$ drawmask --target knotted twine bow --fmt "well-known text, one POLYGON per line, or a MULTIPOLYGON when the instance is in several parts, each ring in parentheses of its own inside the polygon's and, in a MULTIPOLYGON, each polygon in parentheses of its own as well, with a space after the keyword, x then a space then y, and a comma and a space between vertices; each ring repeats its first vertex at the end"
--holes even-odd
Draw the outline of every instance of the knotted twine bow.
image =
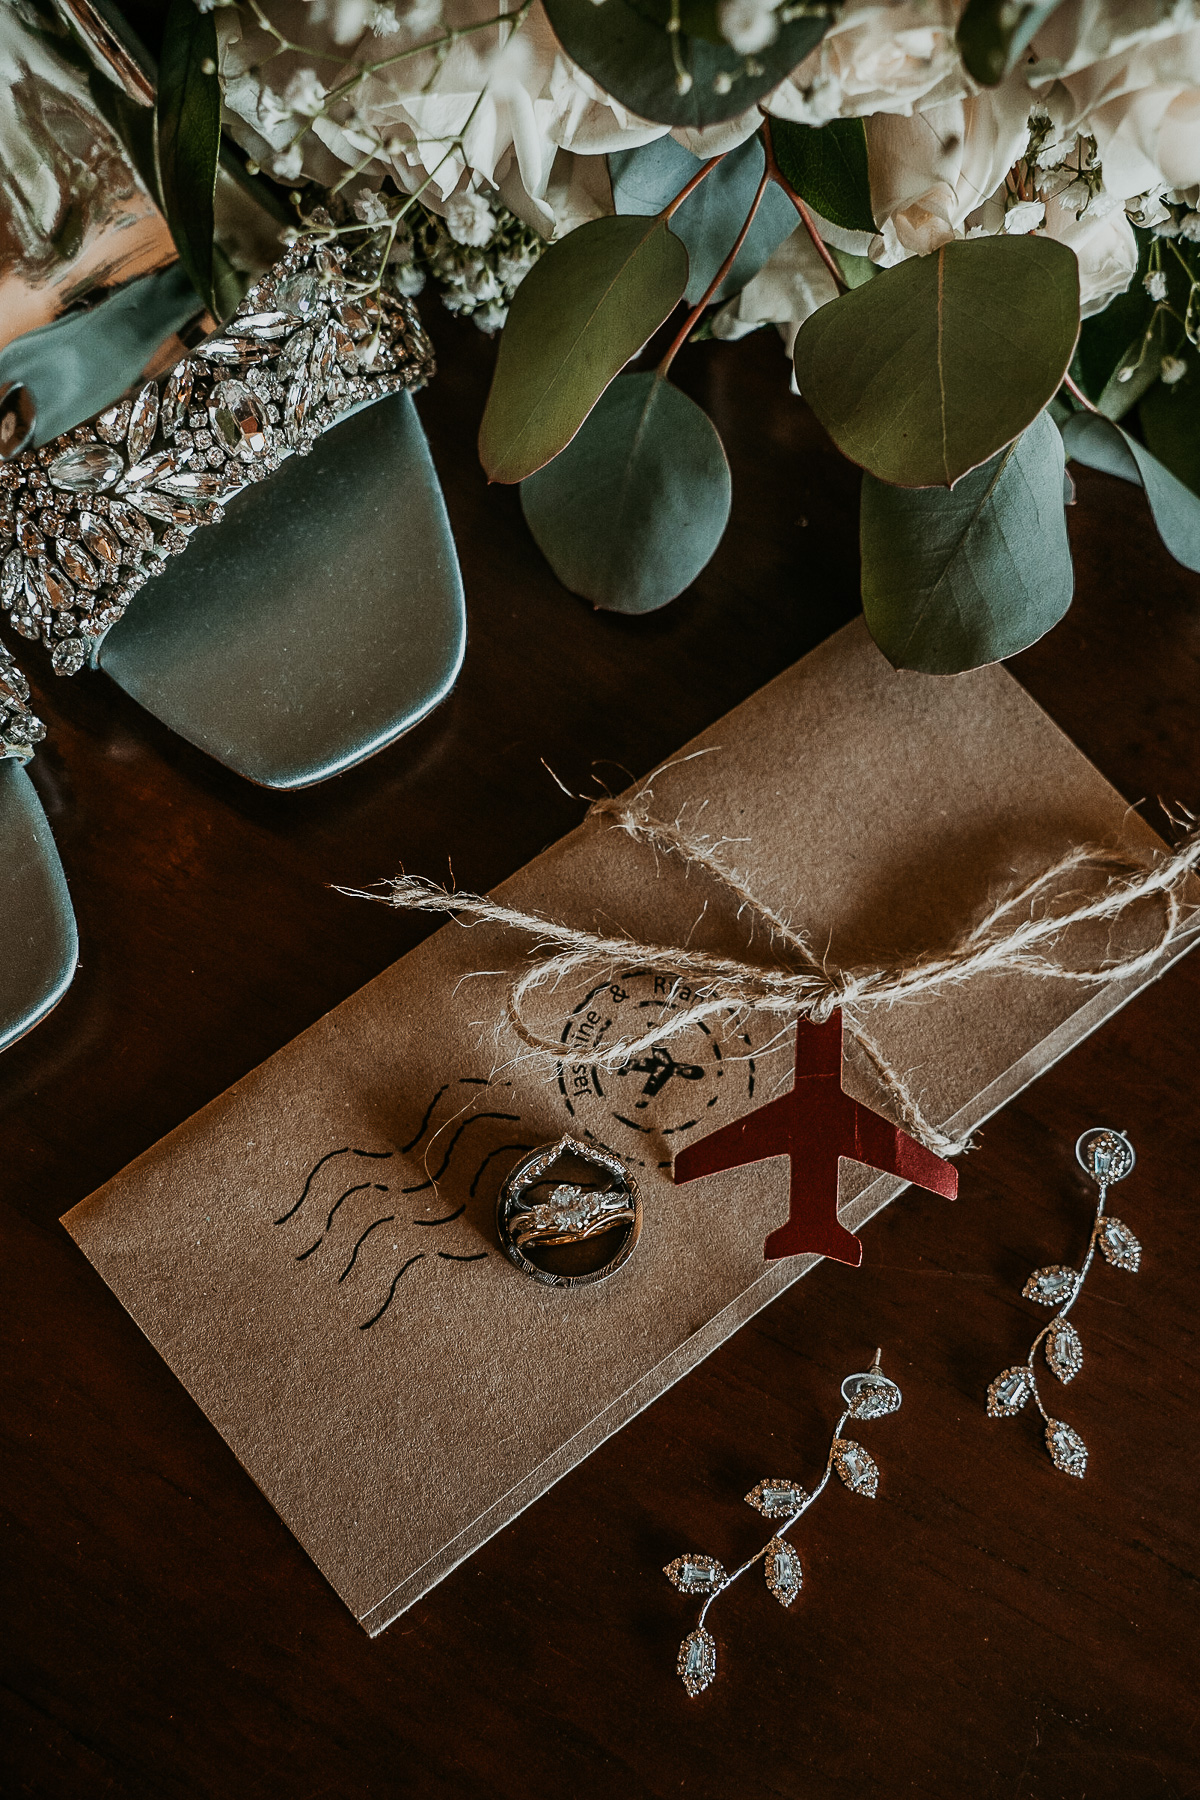
POLYGON ((706 871, 738 901, 738 917, 745 911, 767 927, 780 960, 766 967, 684 947, 643 943, 628 937, 609 937, 405 874, 389 883, 389 895, 365 895, 405 909, 451 913, 461 922, 500 925, 535 938, 530 966, 509 981, 503 1017, 515 1035, 535 1056, 561 1062, 564 1045, 529 1024, 525 1011, 534 994, 586 970, 614 975, 632 963, 644 964, 690 990, 690 998, 641 1035, 614 1035, 590 1050, 571 1048, 571 1062, 614 1070, 715 1016, 762 1014, 779 1020, 781 1028, 804 1017, 820 1024, 841 1008, 847 1030, 860 1045, 912 1135, 937 1155, 953 1155, 966 1148, 927 1119, 904 1079, 894 1071, 855 1013, 858 1008, 928 995, 984 975, 1020 973, 1096 986, 1148 973, 1180 933, 1188 912, 1182 886, 1200 862, 1200 829, 1192 829, 1175 850, 1144 867, 1118 851, 1079 846, 991 908, 981 920, 945 952, 899 963, 842 969, 817 954, 808 938, 751 892, 746 877, 728 865, 710 842, 656 818, 648 811, 649 785, 631 799, 603 799, 590 807, 589 818, 607 817, 631 838, 706 871), (1077 925, 1115 921, 1141 900, 1156 898, 1163 904, 1163 923, 1155 943, 1143 951, 1087 967, 1068 967, 1051 954, 1060 937, 1077 925), (1063 879, 1084 868, 1113 871, 1098 894, 1063 911, 1035 913, 1034 909, 1063 879))

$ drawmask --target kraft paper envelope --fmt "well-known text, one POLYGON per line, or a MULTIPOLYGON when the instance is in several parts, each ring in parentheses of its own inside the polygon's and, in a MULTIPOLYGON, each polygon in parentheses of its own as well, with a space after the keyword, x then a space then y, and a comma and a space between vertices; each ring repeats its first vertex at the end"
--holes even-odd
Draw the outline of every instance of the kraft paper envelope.
MULTIPOLYGON (((765 1022, 692 1033, 628 1071, 597 1076, 570 1055, 630 1014, 653 1019, 663 985, 648 968, 546 999, 546 1016, 565 1046, 558 1069, 508 1061, 517 1045, 497 1029, 507 978, 529 945, 500 931, 448 925, 232 1088, 65 1217, 69 1231, 225 1438, 361 1624, 375 1634, 815 1262, 811 1256, 764 1264, 763 1239, 787 1217, 788 1163, 778 1158, 676 1188, 669 1177, 672 1152, 788 1087, 794 1040, 765 1022), (591 1135, 636 1167, 646 1218, 637 1252, 609 1283, 557 1290, 527 1281, 498 1251, 493 1219, 497 1186, 520 1152, 564 1134, 591 1135)), ((856 623, 805 658, 688 747, 708 751, 655 777, 653 812, 725 840, 761 897, 846 965, 944 948, 998 896, 1081 842, 1119 846, 1147 859, 1163 845, 1002 668, 946 680, 894 673, 856 623)), ((869 1029, 932 1119, 960 1133, 977 1125, 1132 996, 1145 978, 1096 989, 1056 980, 995 976, 870 1016, 869 1029)), ((552 847, 499 890, 506 901, 612 934, 753 955, 745 923, 711 881, 595 819, 552 847)), ((899 1181, 843 1161, 840 1217, 854 1230, 900 1191, 899 1181)), ((1114 930, 1112 949, 1152 944, 1161 921, 1153 904, 1114 930)), ((857 1098, 882 1107, 878 1078, 848 1055, 845 1086, 857 1098)), ((1194 942, 1191 927, 1163 954, 1157 973, 1194 942)), ((1091 959, 1108 944, 1075 945, 1091 959)))

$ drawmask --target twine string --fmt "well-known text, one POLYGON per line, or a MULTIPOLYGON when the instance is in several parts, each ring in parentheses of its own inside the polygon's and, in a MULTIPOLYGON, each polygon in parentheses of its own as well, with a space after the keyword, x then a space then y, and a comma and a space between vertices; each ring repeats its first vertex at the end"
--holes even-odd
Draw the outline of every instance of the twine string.
POLYGON ((891 1065, 858 1016, 860 1007, 895 1003, 955 987, 984 975, 1022 974, 1098 987, 1150 972, 1180 933, 1193 908, 1185 903, 1182 886, 1200 863, 1200 829, 1191 829, 1174 850, 1145 866, 1117 850, 1079 846, 990 907, 983 917, 945 951, 898 962, 842 969, 817 953, 810 938, 755 895, 746 876, 730 865, 713 841, 656 818, 649 810, 649 785, 631 799, 603 799, 591 807, 589 817, 608 820, 632 839, 706 873, 769 933, 775 961, 761 965, 684 946, 645 943, 628 936, 608 936, 411 875, 390 881, 387 894, 360 895, 410 910, 449 913, 460 922, 501 927, 533 939, 529 966, 511 977, 505 994, 504 1021, 528 1053, 560 1062, 564 1046, 529 1022, 534 998, 586 972, 611 978, 635 963, 672 978, 661 1019, 644 1033, 616 1034, 590 1049, 571 1049, 571 1062, 617 1071, 654 1048, 717 1017, 762 1015, 784 1028, 801 1018, 824 1023, 838 1008, 911 1135, 940 1155, 953 1155, 967 1147, 927 1119, 906 1081, 891 1065), (1147 899, 1161 901, 1163 921, 1150 947, 1081 967, 1067 965, 1052 954, 1060 939, 1075 926, 1113 922, 1147 899), (1084 869, 1108 872, 1100 891, 1061 910, 1049 910, 1054 889, 1084 869))

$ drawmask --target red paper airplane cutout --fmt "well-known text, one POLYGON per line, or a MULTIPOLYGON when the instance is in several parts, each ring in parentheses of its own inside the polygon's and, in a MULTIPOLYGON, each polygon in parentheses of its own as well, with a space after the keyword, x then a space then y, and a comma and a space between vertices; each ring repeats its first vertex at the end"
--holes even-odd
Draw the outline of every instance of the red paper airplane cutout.
POLYGON ((836 1011, 825 1024, 798 1023, 793 1090, 685 1148, 674 1160, 673 1181, 682 1183, 779 1155, 790 1157, 790 1210, 787 1222, 767 1237, 763 1252, 768 1259, 813 1252, 857 1267, 862 1262, 862 1242, 840 1224, 837 1215, 839 1158, 849 1158, 951 1199, 957 1196, 957 1170, 897 1127, 846 1095, 842 1087, 842 1015, 836 1011))

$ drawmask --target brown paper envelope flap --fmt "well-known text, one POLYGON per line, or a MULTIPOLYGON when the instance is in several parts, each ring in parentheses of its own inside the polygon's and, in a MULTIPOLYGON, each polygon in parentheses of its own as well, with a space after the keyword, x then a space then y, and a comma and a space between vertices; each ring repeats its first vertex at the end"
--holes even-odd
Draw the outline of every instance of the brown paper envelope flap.
MULTIPOLYGON (((545 1001, 566 1046, 558 1069, 513 1059, 515 1040, 497 1030, 508 976, 529 947, 496 929, 448 926, 386 971, 67 1215, 68 1229, 225 1438, 356 1616, 377 1631, 812 1263, 763 1264, 762 1241, 787 1216, 787 1163, 779 1159, 675 1188, 668 1173, 673 1150, 787 1087, 792 1040, 761 1020, 680 1040, 673 1053, 687 1068, 657 1087, 639 1071, 601 1075, 574 1067, 569 1050, 623 1007, 653 1009, 654 970, 626 969, 589 1004, 586 983, 545 1001), (565 1292, 529 1283, 499 1254, 492 1221, 497 1187, 520 1151, 563 1134, 594 1135, 637 1167, 646 1221, 637 1253, 610 1283, 565 1292)), ((712 752, 668 768, 654 780, 653 811, 728 843, 763 899, 847 963, 940 948, 1015 880, 1028 878, 1079 841, 1121 846, 1147 859, 1162 843, 1001 668, 941 681, 893 673, 856 623, 781 676, 688 747, 712 752)), ((870 1029, 933 1119, 966 1129, 987 1115, 1143 985, 1129 981, 1099 990, 1007 976, 978 981, 923 1002, 873 1010, 870 1029)), ((711 882, 591 819, 498 890, 509 903, 635 939, 747 952, 747 924, 711 882)), ((842 1217, 853 1229, 900 1189, 895 1179, 843 1163, 842 1217)), ((845 1085, 878 1105, 877 1078, 851 1057, 845 1085)), ((1150 914, 1129 929, 1152 939, 1150 914)))

